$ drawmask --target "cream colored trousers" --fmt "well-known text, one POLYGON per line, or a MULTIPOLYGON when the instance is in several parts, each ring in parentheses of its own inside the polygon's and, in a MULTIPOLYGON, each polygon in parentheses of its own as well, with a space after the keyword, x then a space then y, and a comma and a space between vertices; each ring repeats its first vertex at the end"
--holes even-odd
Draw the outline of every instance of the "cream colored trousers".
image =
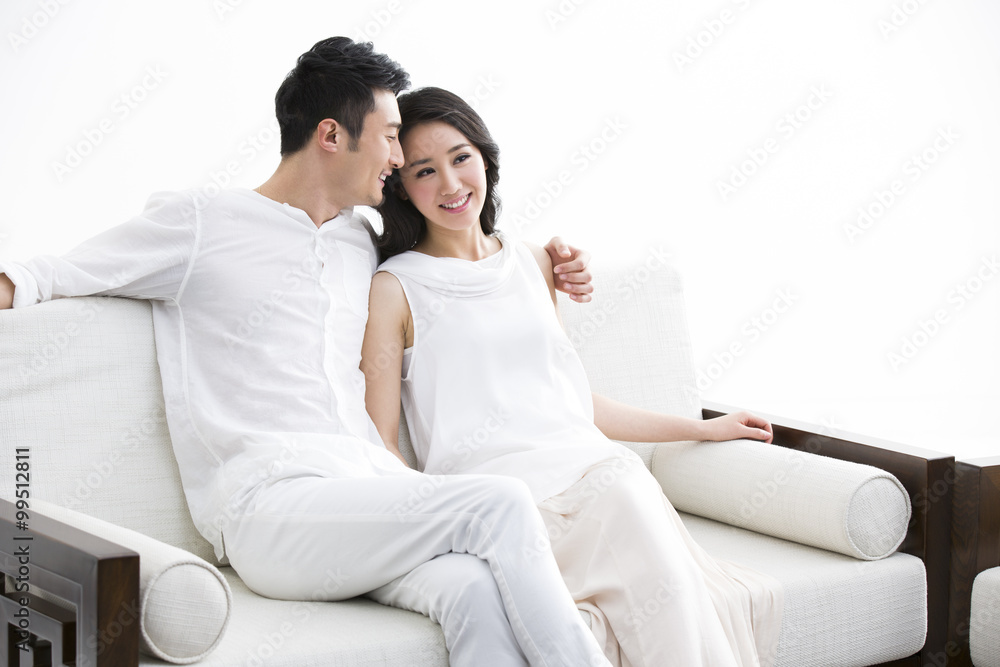
POLYGON ((734 563, 715 560, 694 542, 658 483, 639 460, 618 459, 597 464, 569 489, 539 504, 559 568, 578 608, 590 614, 592 630, 612 665, 626 667, 699 667, 768 667, 773 661, 780 628, 783 595, 779 581, 734 563))

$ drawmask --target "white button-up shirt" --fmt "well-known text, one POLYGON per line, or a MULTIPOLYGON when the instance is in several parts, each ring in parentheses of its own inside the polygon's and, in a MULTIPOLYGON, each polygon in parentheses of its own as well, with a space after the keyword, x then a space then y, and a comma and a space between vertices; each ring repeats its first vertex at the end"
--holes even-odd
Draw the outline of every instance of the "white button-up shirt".
POLYGON ((350 209, 318 228, 304 211, 266 198, 253 191, 235 189, 209 199, 197 192, 154 194, 141 215, 86 242, 61 258, 42 256, 22 264, 0 262, 0 270, 15 283, 14 308, 54 298, 96 294, 152 299, 154 329, 168 424, 188 503, 196 526, 223 557, 221 533, 243 498, 261 482, 303 475, 349 477, 399 474, 405 466, 385 449, 364 407, 364 377, 359 368, 370 282, 378 261, 367 221, 350 209))

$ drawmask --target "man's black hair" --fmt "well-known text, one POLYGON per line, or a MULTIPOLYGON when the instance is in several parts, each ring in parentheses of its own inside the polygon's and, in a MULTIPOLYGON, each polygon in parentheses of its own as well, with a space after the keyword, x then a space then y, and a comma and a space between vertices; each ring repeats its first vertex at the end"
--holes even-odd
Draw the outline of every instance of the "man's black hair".
POLYGON ((301 150, 307 143, 321 121, 330 118, 336 120, 350 135, 348 150, 357 150, 359 138, 363 130, 365 117, 375 109, 374 90, 385 90, 397 95, 410 86, 409 76, 398 64, 383 54, 375 53, 372 42, 358 43, 346 37, 333 37, 318 42, 308 51, 300 56, 295 67, 286 77, 276 93, 275 106, 281 137, 280 155, 285 156, 301 150))

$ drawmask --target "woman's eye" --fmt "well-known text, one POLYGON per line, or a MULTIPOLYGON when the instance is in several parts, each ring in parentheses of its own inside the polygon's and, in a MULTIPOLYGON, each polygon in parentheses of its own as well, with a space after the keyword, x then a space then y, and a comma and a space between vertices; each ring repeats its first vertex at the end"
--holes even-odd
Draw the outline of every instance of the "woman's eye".
POLYGON ((434 172, 432 169, 427 168, 419 171, 416 173, 416 177, 419 178, 434 172))
POLYGON ((457 155, 455 162, 456 164, 459 163, 463 162, 471 157, 471 155, 467 154, 462 154, 458 156, 457 155))

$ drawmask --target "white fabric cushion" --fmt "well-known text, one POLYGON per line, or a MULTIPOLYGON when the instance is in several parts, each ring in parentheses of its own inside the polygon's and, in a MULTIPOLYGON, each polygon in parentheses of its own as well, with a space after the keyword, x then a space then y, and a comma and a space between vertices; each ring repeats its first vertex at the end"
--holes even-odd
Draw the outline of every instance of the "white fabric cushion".
POLYGON ((909 496, 897 478, 881 469, 749 440, 722 442, 689 442, 660 445, 653 454, 652 470, 671 502, 679 510, 751 530, 867 560, 882 558, 894 552, 905 536, 911 513, 909 496))
POLYGON ((140 649, 150 655, 179 665, 199 661, 214 650, 224 635, 229 622, 232 597, 228 583, 214 566, 179 548, 164 544, 150 537, 44 501, 32 501, 34 511, 103 538, 138 553, 140 558, 140 649))
POLYGON ((973 664, 977 667, 1000 667, 1000 567, 996 567, 980 573, 975 579, 972 592, 970 627, 970 651, 973 664))
MULTIPOLYGON (((191 552, 213 563, 217 562, 210 544, 197 532, 190 517, 166 425, 160 377, 155 354, 150 304, 145 301, 117 298, 91 297, 58 300, 0 313, 0 440, 8 447, 31 447, 32 456, 32 495, 145 534, 191 552)), ((0 489, 13 489, 14 465, 0 466, 0 489)))
MULTIPOLYGON (((198 667, 381 667, 387 665, 411 665, 423 667, 447 667, 450 662, 440 626, 421 614, 385 606, 363 598, 334 602, 299 601, 291 602, 264 598, 250 591, 229 566, 219 569, 230 584, 234 598, 232 621, 218 649, 198 663, 198 667)), ((158 661, 142 658, 139 665, 148 666, 160 665, 158 661)))
POLYGON ((896 660, 916 653, 924 645, 927 625, 926 574, 922 561, 911 555, 899 553, 878 561, 864 561, 745 530, 689 514, 681 514, 682 520, 696 541, 715 558, 735 562, 774 577, 783 585, 784 607, 775 667, 860 667, 896 660))

